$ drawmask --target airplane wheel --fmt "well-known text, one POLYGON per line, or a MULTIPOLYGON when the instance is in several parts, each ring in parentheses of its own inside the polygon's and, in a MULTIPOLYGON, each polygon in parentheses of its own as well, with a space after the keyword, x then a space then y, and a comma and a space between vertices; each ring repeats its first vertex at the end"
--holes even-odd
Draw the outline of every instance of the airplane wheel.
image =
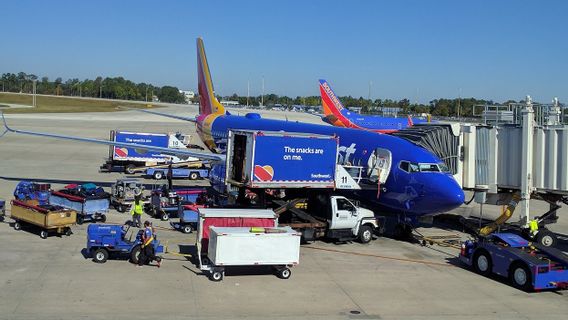
POLYGON ((490 275, 492 271, 492 261, 490 256, 486 251, 482 250, 476 252, 473 258, 473 266, 475 271, 480 274, 486 276, 490 275))
POLYGON ((536 238, 537 243, 538 243, 543 246, 548 247, 554 247, 557 243, 557 238, 555 234, 549 230, 545 229, 544 229, 540 231, 539 231, 536 238))

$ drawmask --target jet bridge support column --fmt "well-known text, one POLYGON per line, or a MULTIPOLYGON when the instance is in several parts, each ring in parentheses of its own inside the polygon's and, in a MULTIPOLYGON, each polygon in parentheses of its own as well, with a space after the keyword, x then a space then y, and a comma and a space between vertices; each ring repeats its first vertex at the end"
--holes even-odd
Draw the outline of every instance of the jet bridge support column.
POLYGON ((527 227, 530 217, 530 197, 533 190, 533 181, 532 177, 533 167, 533 147, 534 125, 534 110, 532 106, 532 100, 530 96, 527 96, 526 101, 526 106, 521 110, 522 120, 522 149, 521 156, 522 154, 521 173, 521 197, 522 201, 521 206, 521 220, 527 227))

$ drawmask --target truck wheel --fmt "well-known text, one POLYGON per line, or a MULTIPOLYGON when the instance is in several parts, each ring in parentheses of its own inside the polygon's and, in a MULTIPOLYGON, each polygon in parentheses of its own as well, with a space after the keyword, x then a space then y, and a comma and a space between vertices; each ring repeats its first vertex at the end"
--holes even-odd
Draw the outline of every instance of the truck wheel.
POLYGON ((131 164, 130 164, 125 167, 125 172, 128 174, 134 174, 134 170, 136 167, 135 165, 131 164))
POLYGON ((124 213, 126 210, 125 206, 123 204, 119 204, 116 206, 116 210, 121 213, 124 213))
POLYGON ((66 228, 65 232, 64 234, 69 237, 70 236, 72 235, 72 231, 71 228, 66 228))
POLYGON ((107 250, 103 248, 98 248, 100 249, 96 249, 93 254, 93 261, 96 263, 105 263, 107 260, 109 256, 109 254, 107 250))
POLYGON ((45 230, 41 230, 40 233, 40 237, 43 239, 47 239, 48 235, 48 232, 45 230))
POLYGON ((185 225, 184 227, 183 225, 182 231, 183 233, 188 234, 192 232, 192 230, 191 226, 187 225, 185 225))
POLYGON ((556 246, 557 242, 557 238, 555 234, 547 229, 542 229, 544 230, 539 231, 536 237, 536 242, 541 245, 547 247, 552 247, 556 246))
POLYGON ((21 230, 21 224, 17 221, 16 221, 13 226, 14 230, 18 230, 17 231, 21 230))
POLYGON ((189 175, 190 180, 197 180, 199 178, 199 174, 195 172, 190 173, 190 177, 189 175))
POLYGON ((100 218, 100 221, 103 223, 107 222, 106 221, 106 215, 102 215, 100 218))
POLYGON ((364 225, 360 227, 359 232, 358 238, 361 243, 369 243, 372 239, 373 232, 371 227, 364 225))
POLYGON ((164 213, 166 212, 162 213, 161 218, 162 221, 167 221, 169 220, 169 216, 168 213, 164 213))
POLYGON ((139 262, 140 254, 142 249, 141 245, 136 245, 132 250, 130 254, 130 261, 135 264, 138 264, 139 262))
POLYGON ((473 266, 475 271, 480 274, 486 276, 490 275, 492 271, 492 261, 490 255, 485 251, 478 251, 474 254, 473 261, 473 266))
POLYGON ((509 278, 513 286, 519 289, 527 291, 531 289, 532 276, 528 267, 524 263, 520 262, 515 262, 517 263, 513 263, 509 270, 509 278))
POLYGON ((159 180, 163 179, 164 176, 162 172, 160 171, 155 171, 153 175, 153 177, 155 180, 159 180))
POLYGON ((289 279, 291 275, 291 270, 288 268, 282 268, 277 271, 277 276, 281 279, 289 279))
POLYGON ((215 282, 218 282, 222 280, 223 278, 223 272, 221 271, 212 271, 210 275, 210 279, 215 282))
POLYGON ((80 215, 77 215, 77 217, 76 221, 78 225, 82 225, 84 221, 84 216, 80 215))

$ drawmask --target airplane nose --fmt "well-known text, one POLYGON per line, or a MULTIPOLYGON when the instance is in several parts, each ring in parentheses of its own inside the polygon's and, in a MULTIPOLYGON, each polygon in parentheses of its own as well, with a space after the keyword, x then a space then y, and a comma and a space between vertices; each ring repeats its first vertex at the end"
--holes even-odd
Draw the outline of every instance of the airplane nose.
POLYGON ((426 187, 427 196, 423 198, 424 204, 424 210, 431 214, 434 213, 441 213, 450 211, 459 207, 464 203, 465 197, 464 192, 456 181, 449 175, 447 180, 442 178, 440 182, 439 175, 436 181, 429 181, 429 187, 426 187))
POLYGON ((454 194, 453 195, 448 202, 448 203, 450 206, 454 206, 456 208, 464 204, 465 200, 465 195, 462 189, 458 187, 458 188, 453 191, 454 194))

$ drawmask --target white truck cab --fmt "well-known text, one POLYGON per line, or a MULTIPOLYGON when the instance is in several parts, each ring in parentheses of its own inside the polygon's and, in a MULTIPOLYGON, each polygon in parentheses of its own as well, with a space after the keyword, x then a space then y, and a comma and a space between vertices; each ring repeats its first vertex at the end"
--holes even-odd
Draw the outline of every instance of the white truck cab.
POLYGON ((343 240, 356 239, 363 243, 367 243, 371 241, 374 230, 379 227, 378 222, 374 215, 373 211, 361 207, 356 203, 342 196, 334 196, 329 197, 331 213, 327 220, 328 224, 327 237, 343 240))

